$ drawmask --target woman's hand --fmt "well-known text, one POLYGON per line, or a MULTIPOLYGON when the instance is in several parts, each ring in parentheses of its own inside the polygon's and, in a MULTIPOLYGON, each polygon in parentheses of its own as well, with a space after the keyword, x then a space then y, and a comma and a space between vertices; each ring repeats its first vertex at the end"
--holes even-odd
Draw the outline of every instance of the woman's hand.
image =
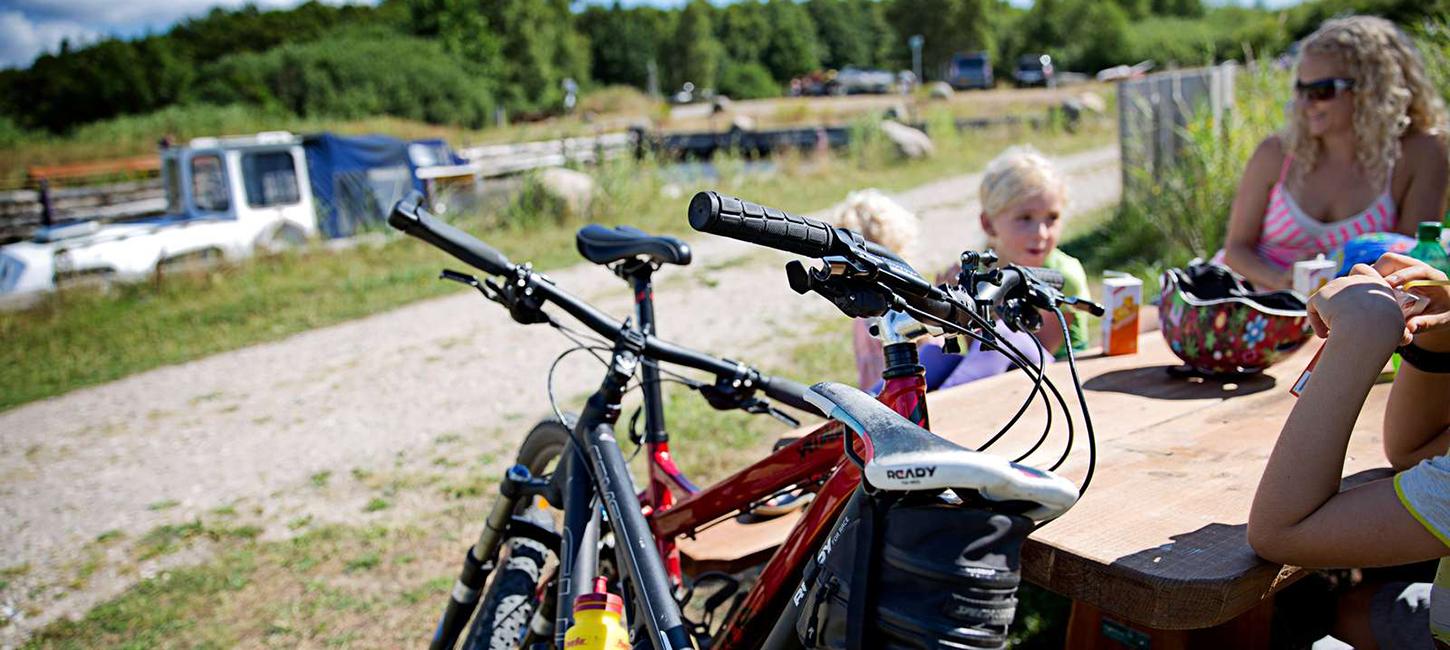
POLYGON ((1329 282, 1310 298, 1308 306, 1309 323, 1319 337, 1328 337, 1331 331, 1348 331, 1358 337, 1396 336, 1402 345, 1411 341, 1411 333, 1406 327, 1406 321, 1396 299, 1393 288, 1380 273, 1372 267, 1361 264, 1355 266, 1349 275, 1329 282))
MULTIPOLYGON (((1418 314, 1409 318, 1406 324, 1408 331, 1415 335, 1416 344, 1429 349, 1450 350, 1450 286, 1426 286, 1404 290, 1429 300, 1428 305, 1418 314)), ((1385 253, 1372 267, 1383 276, 1388 284, 1398 288, 1412 280, 1446 281, 1446 274, 1421 261, 1396 253, 1385 253)))

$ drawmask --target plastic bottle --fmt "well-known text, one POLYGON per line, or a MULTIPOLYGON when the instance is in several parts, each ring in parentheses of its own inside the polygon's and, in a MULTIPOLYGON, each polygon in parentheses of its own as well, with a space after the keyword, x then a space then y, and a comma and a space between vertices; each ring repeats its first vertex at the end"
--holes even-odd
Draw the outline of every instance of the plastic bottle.
POLYGON ((1444 272, 1450 273, 1450 258, 1440 243, 1441 225, 1433 221, 1426 221, 1419 224, 1417 232, 1417 243, 1407 254, 1411 257, 1423 261, 1444 272))
POLYGON ((630 650, 629 634, 622 621, 623 603, 621 597, 607 592, 607 578, 600 577, 595 580, 594 592, 577 596, 574 605, 574 623, 565 634, 565 650, 630 650))

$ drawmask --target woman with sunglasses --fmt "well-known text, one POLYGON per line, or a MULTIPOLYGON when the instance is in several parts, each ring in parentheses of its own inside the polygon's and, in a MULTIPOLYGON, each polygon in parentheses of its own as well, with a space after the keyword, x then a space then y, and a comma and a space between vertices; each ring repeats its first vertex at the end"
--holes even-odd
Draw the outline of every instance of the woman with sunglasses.
POLYGON ((1322 253, 1327 254, 1354 237, 1371 232, 1397 232, 1413 235, 1420 220, 1439 220, 1444 213, 1447 178, 1446 115, 1444 104, 1428 80, 1423 62, 1408 39, 1391 22, 1377 17, 1356 16, 1328 21, 1302 42, 1296 67, 1295 98, 1285 130, 1262 141, 1248 163, 1232 207, 1226 245, 1218 259, 1263 290, 1288 289, 1292 284, 1292 264, 1322 253))

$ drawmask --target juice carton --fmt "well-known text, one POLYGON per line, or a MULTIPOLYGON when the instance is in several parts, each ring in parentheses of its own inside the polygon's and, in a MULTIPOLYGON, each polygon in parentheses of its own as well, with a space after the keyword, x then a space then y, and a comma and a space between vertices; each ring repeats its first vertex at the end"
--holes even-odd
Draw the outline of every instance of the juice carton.
POLYGON ((1103 297, 1105 312, 1102 320, 1103 334, 1102 338, 1104 354, 1109 355, 1133 354, 1137 352, 1137 343, 1139 332, 1139 312, 1142 299, 1142 280, 1126 274, 1106 272, 1103 282, 1103 297))
POLYGON ((1339 265, 1332 260, 1325 259, 1321 254, 1315 259, 1296 262, 1293 267, 1293 290, 1302 296, 1308 297, 1330 281, 1335 278, 1339 265))

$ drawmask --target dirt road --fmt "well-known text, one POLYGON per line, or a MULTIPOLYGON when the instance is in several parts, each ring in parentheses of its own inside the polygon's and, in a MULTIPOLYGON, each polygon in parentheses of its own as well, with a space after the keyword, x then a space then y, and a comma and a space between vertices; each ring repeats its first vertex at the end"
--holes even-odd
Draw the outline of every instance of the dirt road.
MULTIPOLYGON (((542 387, 548 364, 568 343, 544 328, 516 326, 503 311, 470 293, 462 293, 273 342, 144 373, 0 413, 0 618, 0 646, 11 645, 56 616, 78 614, 159 569, 204 557, 205 549, 138 560, 130 545, 162 525, 186 523, 209 513, 240 510, 265 526, 264 536, 287 536, 286 520, 302 515, 346 523, 373 520, 366 490, 319 489, 329 478, 413 462, 426 463, 440 440, 465 440, 473 454, 494 451, 501 460, 535 418, 549 410, 542 387)), ((719 238, 696 238, 694 267, 662 269, 656 298, 662 337, 753 362, 810 334, 793 328, 802 314, 826 316, 832 308, 824 301, 790 292, 780 267, 786 256, 719 238)), ((963 248, 982 245, 977 222, 977 175, 962 175, 894 195, 923 218, 922 245, 916 256, 925 270, 946 266, 963 248)), ((1059 159, 1069 178, 1074 213, 1116 203, 1120 189, 1116 148, 1104 148, 1059 159)), ((629 291, 615 276, 587 264, 549 274, 560 285, 616 315, 629 311, 629 291)), ((571 400, 588 391, 598 372, 583 364, 576 377, 559 381, 557 394, 571 400)), ((384 515, 397 518, 429 504, 401 499, 384 515)))

